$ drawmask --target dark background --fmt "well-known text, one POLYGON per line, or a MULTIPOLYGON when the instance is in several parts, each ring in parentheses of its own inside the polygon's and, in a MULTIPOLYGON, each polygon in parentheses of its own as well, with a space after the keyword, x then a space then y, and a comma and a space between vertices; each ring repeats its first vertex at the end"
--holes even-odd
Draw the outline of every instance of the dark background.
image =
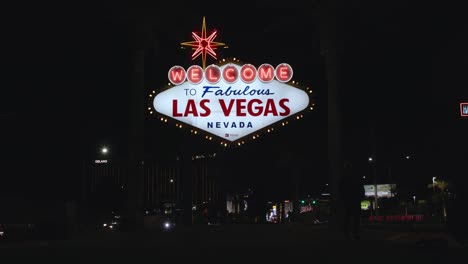
MULTIPOLYGON (((145 124, 145 155, 151 158, 176 156, 182 142, 191 142, 195 153, 218 153, 226 172, 226 179, 239 188, 254 186, 265 189, 273 196, 292 188, 294 171, 299 171, 299 182, 304 193, 323 192, 328 179, 327 122, 327 93, 324 57, 321 52, 316 3, 274 7, 266 7, 268 1, 252 1, 248 8, 157 3, 138 7, 124 5, 77 2, 12 6, 5 9, 2 60, 5 67, 0 99, 1 161, 1 195, 62 198, 75 198, 78 194, 80 167, 83 160, 96 159, 101 145, 108 145, 113 159, 124 159, 128 156, 129 97, 132 80, 132 49, 135 43, 136 18, 154 25, 151 36, 156 42, 150 45, 146 59, 145 83, 148 91, 159 88, 167 82, 167 70, 174 65, 190 65, 190 51, 180 49, 180 42, 191 41, 190 33, 201 29, 202 16, 206 16, 207 30, 218 29, 219 35, 216 40, 228 44, 230 48, 220 50, 220 58, 235 57, 257 66, 263 63, 277 64, 285 61, 293 67, 295 80, 313 88, 317 108, 302 120, 240 148, 226 149, 194 137, 189 133, 148 118, 145 124)), ((340 94, 344 136, 349 156, 364 175, 370 175, 367 160, 372 151, 373 141, 377 149, 378 174, 383 183, 402 180, 421 189, 431 182, 432 176, 465 182, 466 172, 468 119, 460 118, 459 103, 468 100, 467 79, 467 23, 463 8, 451 2, 434 4, 409 1, 395 1, 380 3, 373 1, 355 1, 343 5, 339 17, 342 41, 341 87, 340 94), (411 155, 411 162, 404 165, 406 155, 411 155), (371 131, 376 134, 376 141, 372 140, 371 131), (393 174, 387 172, 391 163, 393 174)))

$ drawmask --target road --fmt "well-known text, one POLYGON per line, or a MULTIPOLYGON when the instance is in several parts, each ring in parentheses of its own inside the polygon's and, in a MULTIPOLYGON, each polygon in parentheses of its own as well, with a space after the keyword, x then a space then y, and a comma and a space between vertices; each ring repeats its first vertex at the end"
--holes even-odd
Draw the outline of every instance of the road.
POLYGON ((78 235, 70 239, 64 240, 10 242, 0 244, 1 263, 150 263, 172 262, 181 263, 193 262, 200 263, 249 263, 255 261, 262 261, 259 263, 297 261, 313 263, 344 263, 350 261, 384 263, 457 263, 462 259, 468 260, 468 248, 455 242, 444 232, 422 232, 363 227, 361 240, 346 240, 339 234, 331 231, 325 226, 291 225, 240 225, 177 227, 171 232, 153 231, 129 232, 102 232, 78 235))

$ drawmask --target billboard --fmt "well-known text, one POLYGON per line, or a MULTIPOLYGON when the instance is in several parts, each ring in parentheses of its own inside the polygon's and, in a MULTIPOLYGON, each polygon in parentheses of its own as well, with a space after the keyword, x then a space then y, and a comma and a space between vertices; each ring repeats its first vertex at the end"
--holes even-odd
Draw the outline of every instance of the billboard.
MULTIPOLYGON (((391 197, 395 196, 396 184, 378 184, 377 187, 377 197, 391 197)), ((374 197, 375 195, 375 185, 364 185, 365 192, 365 196, 370 197, 374 197)))
POLYGON ((240 139, 259 130, 267 127, 283 119, 296 114, 309 106, 309 95, 303 90, 286 83, 292 76, 292 67, 285 63, 281 64, 275 68, 268 64, 261 65, 258 70, 251 64, 242 65, 231 63, 220 66, 210 65, 205 71, 200 67, 189 67, 186 72, 181 66, 173 66, 168 74, 170 80, 175 86, 156 95, 153 102, 154 109, 159 113, 171 118, 232 142, 240 139))

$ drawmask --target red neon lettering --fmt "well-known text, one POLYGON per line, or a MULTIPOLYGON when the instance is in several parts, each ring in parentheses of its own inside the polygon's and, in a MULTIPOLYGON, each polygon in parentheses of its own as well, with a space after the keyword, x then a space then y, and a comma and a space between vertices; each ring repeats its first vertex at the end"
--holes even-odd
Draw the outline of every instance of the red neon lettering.
POLYGON ((240 74, 242 80, 247 83, 250 83, 255 80, 256 76, 256 70, 254 66, 250 64, 247 64, 242 66, 240 74))
POLYGON ((187 73, 188 71, 187 78, 191 84, 198 84, 202 81, 203 77, 203 71, 201 67, 196 65, 192 65, 194 66, 189 67, 187 73))
POLYGON ((274 69, 272 65, 268 64, 262 64, 258 69, 258 78, 263 82, 270 82, 274 77, 274 69))
POLYGON ((272 81, 276 77, 277 80, 281 82, 286 82, 290 81, 293 75, 293 71, 290 65, 286 63, 282 63, 275 68, 269 64, 263 64, 257 69, 252 64, 245 64, 238 71, 238 67, 233 65, 226 65, 221 74, 221 69, 215 65, 208 66, 205 71, 199 65, 191 65, 186 72, 181 66, 173 66, 168 73, 168 77, 171 83, 178 85, 182 83, 187 79, 192 84, 198 84, 202 82, 205 77, 209 83, 214 84, 218 82, 222 78, 228 83, 232 83, 236 82, 240 75, 241 80, 246 83, 251 83, 257 78, 264 83, 272 81))
POLYGON ((174 66, 169 70, 168 75, 169 75, 168 77, 171 83, 175 85, 178 85, 184 82, 186 77, 186 73, 183 67, 179 66, 174 66))
POLYGON ((233 66, 228 66, 224 68, 223 73, 223 78, 225 79, 227 83, 233 83, 236 81, 238 77, 238 73, 237 68, 236 68, 233 66))
POLYGON ((289 64, 284 63, 279 65, 278 65, 276 69, 276 77, 278 80, 279 81, 284 82, 288 82, 292 77, 292 69, 289 65, 289 64))
POLYGON ((209 83, 213 84, 217 83, 220 79, 221 76, 219 67, 218 67, 214 65, 211 65, 207 67, 205 72, 206 78, 209 83))

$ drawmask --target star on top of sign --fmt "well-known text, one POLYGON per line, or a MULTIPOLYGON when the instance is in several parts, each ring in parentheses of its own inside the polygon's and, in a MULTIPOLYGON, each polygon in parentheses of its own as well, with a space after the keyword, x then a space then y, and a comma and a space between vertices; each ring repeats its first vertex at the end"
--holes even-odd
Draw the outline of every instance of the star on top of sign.
POLYGON ((190 46, 194 51, 192 55, 192 60, 195 60, 198 56, 202 55, 202 66, 204 70, 206 66, 206 55, 208 54, 215 59, 217 59, 217 55, 215 51, 219 46, 225 46, 225 43, 217 42, 214 41, 217 35, 217 31, 216 30, 207 37, 206 28, 205 17, 203 17, 201 36, 196 33, 197 32, 192 32, 192 36, 195 41, 185 42, 181 43, 182 46, 190 46))

